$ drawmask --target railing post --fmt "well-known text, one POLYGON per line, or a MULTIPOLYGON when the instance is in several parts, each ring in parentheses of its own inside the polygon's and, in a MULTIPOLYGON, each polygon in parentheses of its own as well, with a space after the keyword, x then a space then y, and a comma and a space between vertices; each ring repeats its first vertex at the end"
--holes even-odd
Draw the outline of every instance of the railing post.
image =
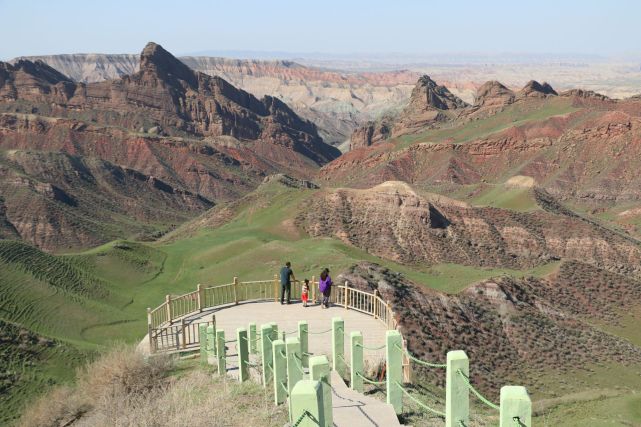
POLYGON ((404 383, 412 383, 413 381, 412 369, 412 365, 408 355, 407 354, 407 342, 404 338, 402 341, 403 354, 402 357, 403 375, 403 379, 404 383))
POLYGON ((312 276, 311 279, 310 284, 311 288, 312 304, 315 305, 317 301, 317 297, 316 293, 317 285, 315 280, 315 276, 312 276))
POLYGON ((218 371, 219 375, 226 375, 226 352, 225 337, 224 330, 215 330, 216 336, 216 343, 217 350, 216 355, 218 367, 218 371))
POLYGON ((278 302, 279 292, 278 294, 279 280, 277 273, 274 276, 274 283, 273 287, 274 291, 274 301, 277 302, 278 302))
POLYGON ((152 324, 152 320, 151 309, 149 306, 147 309, 148 330, 149 346, 149 350, 150 354, 153 354, 155 350, 152 335, 153 329, 152 324))
POLYGON ((250 322, 248 326, 248 333, 249 353, 252 354, 258 354, 257 347, 258 349, 256 337, 257 339, 257 330, 256 323, 252 322, 250 322))
POLYGON ((277 405, 284 402, 287 398, 287 360, 285 352, 285 342, 279 339, 272 342, 273 360, 273 371, 274 377, 273 381, 274 385, 274 392, 275 404, 277 405))
POLYGON ((397 330, 388 330, 386 333, 386 362, 387 360, 386 375, 387 379, 386 384, 386 391, 387 403, 392 405, 396 413, 399 414, 402 412, 402 392, 399 385, 402 381, 402 354, 400 349, 402 344, 402 336, 397 330))
POLYGON ((271 337, 272 329, 271 325, 267 324, 263 324, 260 329, 261 343, 262 368, 263 380, 263 386, 266 387, 269 382, 272 378, 272 362, 273 364, 272 346, 270 341, 271 337))
POLYGON ((363 375, 363 337, 361 332, 357 331, 353 331, 350 335, 351 347, 351 360, 350 358, 351 369, 350 384, 352 389, 361 393, 363 392, 363 380, 360 375, 363 375))
POLYGON ((271 337, 272 341, 279 339, 278 332, 278 326, 276 322, 270 322, 269 324, 271 327, 271 337))
POLYGON ((349 296, 348 287, 348 283, 349 282, 345 281, 344 288, 344 306, 347 311, 348 308, 349 296))
POLYGON ((330 374, 330 366, 326 356, 324 355, 311 357, 309 360, 310 378, 313 380, 322 382, 323 408, 323 412, 325 416, 324 424, 319 425, 322 427, 329 427, 333 426, 332 402, 332 398, 330 374))
POLYGON ((460 375, 459 371, 463 373, 466 377, 469 377, 469 360, 465 352, 461 350, 447 352, 446 385, 446 427, 459 427, 462 422, 465 426, 469 424, 469 390, 464 378, 460 375))
POLYGON ((237 305, 239 304, 238 287, 238 279, 239 278, 235 277, 233 279, 233 289, 235 304, 237 305))
POLYGON ((301 380, 295 385, 290 398, 290 422, 295 423, 302 417, 298 427, 316 427, 320 426, 325 427, 327 424, 325 418, 323 395, 323 387, 322 382, 311 380, 301 380))
POLYGON ((183 316, 181 319, 181 329, 182 341, 181 345, 182 349, 185 349, 186 347, 186 338, 185 329, 186 331, 185 319, 183 316))
POLYGON ((166 295, 166 306, 168 321, 170 325, 172 322, 172 316, 171 301, 171 297, 170 295, 166 295))
POLYGON ((301 353, 302 363, 304 368, 309 368, 308 341, 308 333, 309 329, 307 321, 298 321, 298 336, 300 344, 301 349, 301 353))
POLYGON ((215 326, 211 325, 206 327, 206 339, 208 364, 210 359, 213 361, 215 358, 217 353, 216 349, 217 345, 216 340, 216 331, 215 326))
POLYGON ((521 386, 503 386, 500 391, 500 427, 512 427, 516 426, 523 427, 532 427, 531 417, 532 415, 531 401, 526 389, 521 386))
POLYGON ((374 318, 376 319, 380 317, 380 314, 378 314, 378 305, 379 307, 378 301, 379 293, 378 289, 375 289, 374 292, 374 314, 374 318))
POLYGON ((204 323, 200 323, 198 329, 199 334, 200 354, 200 366, 204 366, 208 364, 207 349, 208 351, 207 329, 207 325, 204 323))
POLYGON ((236 335, 237 335, 237 339, 236 343, 238 351, 237 350, 238 356, 239 382, 246 382, 249 378, 249 364, 248 338, 247 329, 245 328, 237 328, 236 335))
POLYGON ((344 321, 339 317, 334 317, 332 320, 332 358, 333 356, 332 365, 333 369, 341 375, 345 374, 345 364, 342 358, 344 358, 344 321))
POLYGON ((204 287, 200 284, 197 285, 197 290, 198 294, 197 296, 198 312, 202 312, 206 304, 205 299, 205 292, 204 287))
MULTIPOLYGON (((303 368, 301 354, 301 348, 299 338, 291 337, 286 339, 285 343, 286 347, 287 363, 287 387, 288 395, 291 396, 294 387, 299 381, 303 379, 303 368)), ((290 415, 291 413, 291 399, 289 400, 290 406, 290 415)), ((291 418, 289 422, 292 422, 291 418)))

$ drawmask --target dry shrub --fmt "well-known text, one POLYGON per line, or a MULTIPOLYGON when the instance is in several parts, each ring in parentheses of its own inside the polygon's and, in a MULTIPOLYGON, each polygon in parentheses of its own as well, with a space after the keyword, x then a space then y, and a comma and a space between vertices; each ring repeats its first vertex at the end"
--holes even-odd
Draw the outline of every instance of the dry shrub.
POLYGON ((169 380, 164 387, 151 390, 146 393, 134 397, 122 395, 106 399, 73 426, 118 426, 145 427, 190 425, 190 427, 233 426, 249 425, 260 426, 282 426, 287 420, 286 405, 274 406, 272 395, 257 384, 252 382, 240 384, 230 379, 222 379, 200 370, 194 370, 182 377, 169 380))
POLYGON ((58 386, 39 398, 33 405, 29 406, 20 419, 18 425, 26 427, 39 427, 62 426, 73 425, 74 420, 78 419, 91 408, 85 400, 80 397, 73 388, 66 386, 58 386))
POLYGON ((77 388, 79 393, 86 397, 93 405, 106 398, 119 395, 135 396, 151 389, 161 386, 162 380, 172 368, 172 359, 166 356, 158 356, 147 358, 133 347, 127 346, 119 346, 78 372, 77 388))
POLYGON ((162 387, 164 378, 172 367, 171 359, 164 357, 155 357, 147 359, 133 347, 121 345, 116 347, 97 360, 77 371, 77 381, 75 387, 59 386, 54 388, 40 398, 32 405, 28 406, 18 422, 18 426, 31 427, 70 426, 76 425, 77 421, 100 405, 115 398, 120 398, 124 396, 132 398, 156 388, 162 387))
POLYGON ((239 384, 234 380, 223 378, 202 369, 181 370, 181 376, 169 375, 175 366, 169 358, 161 357, 145 358, 131 347, 118 347, 78 372, 78 380, 75 388, 59 387, 46 394, 39 402, 27 409, 19 424, 26 427, 63 426, 83 427, 120 426, 145 427, 190 425, 190 427, 255 425, 260 426, 281 426, 287 422, 287 405, 274 406, 271 388, 266 389, 254 382, 239 384))

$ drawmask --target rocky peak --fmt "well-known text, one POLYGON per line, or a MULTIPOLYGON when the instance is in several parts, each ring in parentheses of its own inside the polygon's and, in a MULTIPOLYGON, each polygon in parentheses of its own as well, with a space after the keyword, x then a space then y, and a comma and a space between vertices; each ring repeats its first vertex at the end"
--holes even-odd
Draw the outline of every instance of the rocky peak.
POLYGON ((196 73, 166 50, 160 45, 150 41, 145 47, 141 53, 140 60, 140 73, 155 75, 160 79, 169 83, 175 84, 179 81, 183 81, 193 88, 198 87, 198 78, 196 73))
POLYGON ((51 67, 42 61, 38 60, 34 62, 27 60, 19 60, 14 64, 13 69, 17 72, 21 71, 50 84, 55 84, 61 82, 72 82, 69 78, 55 69, 51 67))
POLYGON ((500 106, 510 104, 515 100, 515 93, 499 82, 497 81, 488 81, 479 88, 475 97, 474 106, 500 106))
POLYGON ((594 99, 603 101, 610 100, 610 98, 606 96, 596 92, 590 90, 576 89, 572 89, 561 93, 560 96, 565 97, 572 97, 588 99, 594 99))
POLYGON ((467 105, 464 101, 452 94, 445 86, 439 85, 427 75, 423 75, 418 81, 412 92, 410 100, 410 106, 418 107, 423 110, 432 109, 446 110, 466 107, 467 105))
POLYGON ((518 94, 522 97, 541 97, 556 96, 559 94, 546 82, 540 83, 534 80, 530 80, 523 88, 518 94))

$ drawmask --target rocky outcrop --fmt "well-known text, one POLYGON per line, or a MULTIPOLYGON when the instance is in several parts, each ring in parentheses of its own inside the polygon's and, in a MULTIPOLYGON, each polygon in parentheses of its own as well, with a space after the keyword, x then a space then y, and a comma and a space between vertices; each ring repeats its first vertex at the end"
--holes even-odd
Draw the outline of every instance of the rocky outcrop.
POLYGON ((531 268, 554 259, 574 259, 619 273, 641 274, 641 249, 637 242, 583 220, 576 215, 541 211, 522 213, 499 209, 469 207, 442 197, 433 196, 429 198, 418 195, 407 183, 387 182, 367 190, 342 189, 328 190, 321 196, 316 197, 300 219, 301 226, 312 236, 335 237, 378 256, 404 263, 455 263, 483 267, 531 268))
POLYGON ((133 54, 61 54, 57 55, 30 56, 14 58, 10 63, 15 63, 21 60, 26 60, 32 62, 41 61, 52 67, 71 79, 76 82, 91 83, 107 80, 112 80, 117 79, 125 75, 131 75, 138 71, 139 67, 140 56, 133 54))
POLYGON ((602 101, 607 101, 611 99, 606 96, 590 90, 576 89, 571 89, 563 92, 558 96, 565 97, 573 97, 587 99, 602 101))
POLYGON ((15 98, 52 105, 51 112, 54 116, 78 117, 78 111, 87 112, 102 124, 127 128, 133 131, 142 128, 159 126, 170 136, 182 136, 186 134, 203 137, 228 135, 243 140, 259 140, 288 147, 320 164, 327 162, 340 154, 337 150, 322 141, 314 124, 299 117, 288 107, 278 99, 267 96, 260 100, 248 93, 237 89, 223 79, 195 72, 155 43, 149 43, 141 53, 140 72, 115 80, 86 84, 75 84, 68 81, 46 81, 43 76, 42 68, 33 70, 25 66, 28 61, 21 61, 13 67, 15 76, 20 77, 20 71, 47 85, 39 94, 31 95, 29 88, 14 77, 14 86, 5 84, 0 87, 0 93, 13 89, 18 94, 15 98))
POLYGON ((499 108, 514 102, 515 98, 515 93, 499 82, 497 81, 488 81, 481 86, 477 91, 474 102, 474 107, 499 108))
POLYGON ((261 185, 270 185, 276 183, 283 186, 290 188, 309 189, 319 189, 320 187, 312 181, 305 180, 292 177, 285 174, 274 174, 266 177, 263 181, 261 185))
MULTIPOLYGON (((365 122, 376 119, 387 112, 398 110, 407 100, 419 74, 408 70, 373 72, 342 72, 302 65, 291 61, 244 60, 213 57, 188 56, 177 58, 192 69, 208 75, 221 77, 235 86, 259 97, 267 95, 280 98, 299 115, 315 123, 324 141, 335 145, 348 139, 353 130, 365 122)), ((17 58, 14 62, 21 59, 32 61, 40 60, 50 65, 77 82, 90 83, 116 79, 136 73, 139 69, 140 55, 73 54, 17 58)))
MULTIPOLYGON (((32 164, 51 162, 48 175, 27 174, 20 194, 28 195, 29 202, 38 208, 18 213, 19 199, 5 199, 6 234, 14 230, 24 239, 46 249, 88 246, 121 236, 112 234, 120 225, 114 218, 135 217, 140 226, 126 225, 127 230, 144 233, 155 224, 170 226, 190 219, 216 202, 233 200, 256 188, 266 175, 284 172, 296 178, 311 178, 318 166, 338 156, 340 152, 322 141, 314 124, 301 118, 279 99, 268 96, 259 99, 235 87, 220 77, 212 77, 192 70, 157 44, 149 43, 141 53, 139 72, 116 79, 94 83, 76 83, 42 62, 18 61, 14 64, 0 63, 0 149, 27 152, 56 152, 71 156, 73 160, 62 161, 57 156, 26 162, 32 164), (112 206, 110 196, 114 189, 109 185, 99 185, 78 195, 77 188, 67 186, 69 182, 82 186, 82 174, 72 166, 85 163, 93 165, 95 169, 91 174, 101 183, 119 179, 130 183, 132 199, 113 197, 128 207, 112 206), (167 198, 168 207, 148 212, 149 206, 160 206, 162 198, 167 198), (137 200, 142 204, 134 214, 131 200, 137 200), (94 208, 104 202, 111 207, 105 210, 94 208), (114 164, 123 167, 122 171, 113 170, 114 164), (96 158, 105 164, 94 165, 96 158), (146 194, 146 185, 154 190, 146 194), (91 226, 92 220, 101 226, 91 226)), ((16 171, 1 176, 0 183, 8 191, 15 191, 16 171)))
POLYGON ((531 97, 536 98, 543 98, 551 96, 556 96, 559 94, 546 82, 542 83, 542 84, 534 80, 530 80, 517 94, 519 98, 527 98, 531 97))
POLYGON ((353 132, 350 138, 350 151, 358 148, 367 147, 382 141, 390 137, 392 124, 388 118, 383 120, 375 121, 371 121, 367 123, 353 132))
POLYGON ((454 95, 444 86, 439 85, 426 74, 419 79, 411 93, 409 104, 406 111, 410 113, 433 109, 442 110, 450 110, 465 107, 469 105, 454 95))

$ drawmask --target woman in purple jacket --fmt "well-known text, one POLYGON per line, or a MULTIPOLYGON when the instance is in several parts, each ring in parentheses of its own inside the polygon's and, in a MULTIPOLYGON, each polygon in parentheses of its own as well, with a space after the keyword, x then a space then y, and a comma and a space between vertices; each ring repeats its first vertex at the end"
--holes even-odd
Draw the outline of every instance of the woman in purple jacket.
POLYGON ((324 308, 329 308, 329 303, 331 291, 332 283, 331 277, 329 275, 329 269, 325 268, 321 273, 319 283, 319 289, 323 296, 321 307, 324 308))

